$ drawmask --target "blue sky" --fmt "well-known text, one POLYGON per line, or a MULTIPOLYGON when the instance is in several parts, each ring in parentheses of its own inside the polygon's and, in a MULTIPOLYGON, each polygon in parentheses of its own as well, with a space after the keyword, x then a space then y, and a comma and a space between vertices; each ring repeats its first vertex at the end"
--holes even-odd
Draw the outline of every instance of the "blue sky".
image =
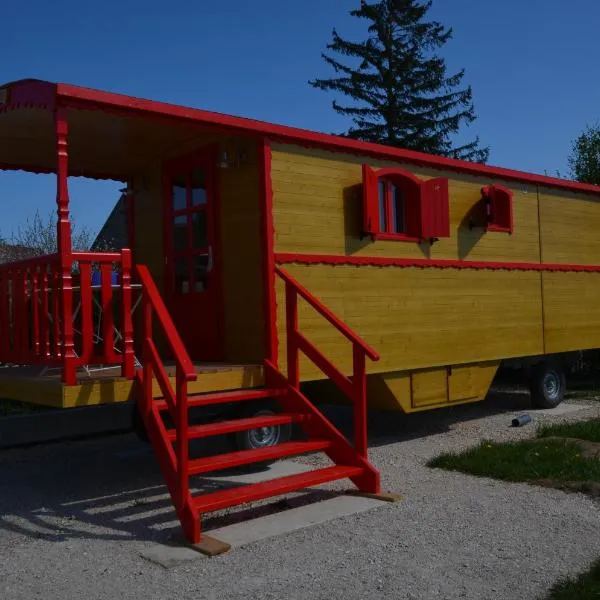
MULTIPOLYGON (((225 2, 184 0, 168 3, 151 0, 105 1, 88 8, 80 0, 3 2, 0 32, 4 50, 0 70, 0 82, 33 77, 87 86, 327 132, 343 131, 348 123, 331 110, 331 95, 312 88, 306 82, 316 76, 326 76, 330 73, 320 57, 335 25, 341 35, 360 40, 364 32, 364 23, 347 15, 359 0, 229 0, 225 2)), ((595 63, 600 54, 600 4, 592 0, 502 0, 435 0, 430 16, 454 28, 454 39, 442 50, 450 70, 466 69, 465 82, 472 85, 478 120, 464 132, 465 139, 477 135, 491 148, 490 164, 540 173, 567 173, 566 159, 571 141, 587 124, 596 122, 600 113, 600 89, 595 63)), ((0 172, 0 191, 4 212, 1 232, 7 234, 38 209, 44 213, 54 210, 54 190, 51 178, 0 172)), ((97 230, 115 202, 118 185, 75 180, 72 187, 72 210, 76 221, 97 230)))

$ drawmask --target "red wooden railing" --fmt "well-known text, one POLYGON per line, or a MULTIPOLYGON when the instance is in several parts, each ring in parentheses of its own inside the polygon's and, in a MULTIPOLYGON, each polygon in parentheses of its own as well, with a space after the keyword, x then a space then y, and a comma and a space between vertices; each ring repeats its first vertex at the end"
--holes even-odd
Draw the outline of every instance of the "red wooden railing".
POLYGON ((185 527, 186 517, 184 513, 189 499, 188 401, 187 382, 196 380, 197 376, 194 366, 187 352, 148 268, 144 265, 137 265, 136 269, 142 288, 142 307, 143 369, 138 370, 138 378, 142 393, 137 395, 138 408, 153 444, 162 448, 158 455, 162 460, 161 467, 176 506, 185 527), (159 325, 175 363, 175 391, 170 382, 169 377, 154 340, 153 327, 155 322, 159 325), (154 401, 153 384, 154 377, 157 381, 176 428, 176 448, 171 444, 157 405, 154 401))
POLYGON ((62 333, 59 325, 60 319, 61 274, 59 256, 55 254, 16 262, 0 265, 0 362, 20 364, 60 364, 62 359, 62 333))
POLYGON ((75 384, 77 368, 84 365, 121 365, 123 377, 134 378, 134 358, 132 312, 131 257, 130 249, 114 253, 72 252, 72 266, 67 277, 59 254, 38 257, 22 261, 0 265, 0 362, 22 365, 36 364, 62 367, 63 381, 70 385, 75 384), (100 285, 93 285, 92 272, 100 273, 100 285), (115 341, 115 329, 121 332, 118 349, 115 341), (114 272, 119 273, 114 281, 114 272))
POLYGON ((300 350, 337 385, 353 403, 354 450, 363 458, 367 460, 367 401, 366 356, 375 362, 379 360, 379 354, 289 274, 277 266, 275 270, 285 283, 287 356, 287 378, 291 386, 299 392, 300 386, 300 350), (298 315, 298 297, 302 298, 353 344, 353 373, 351 377, 347 376, 318 350, 299 330, 298 315))

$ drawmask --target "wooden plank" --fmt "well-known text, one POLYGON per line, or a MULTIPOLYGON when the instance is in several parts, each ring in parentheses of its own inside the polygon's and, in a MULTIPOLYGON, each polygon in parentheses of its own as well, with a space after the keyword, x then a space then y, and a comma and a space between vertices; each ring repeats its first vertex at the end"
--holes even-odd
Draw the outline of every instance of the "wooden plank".
MULTIPOLYGON (((350 327, 381 354, 381 362, 368 364, 368 373, 400 371, 455 364, 467 364, 516 356, 543 354, 541 292, 540 273, 534 272, 362 267, 317 265, 286 265, 286 269, 350 327)), ((352 358, 348 342, 303 302, 299 302, 299 329, 327 358, 348 375, 352 372, 352 358)), ((280 364, 285 364, 285 331, 283 314, 284 298, 283 284, 277 283, 277 293, 280 364)), ((303 380, 323 377, 308 361, 301 361, 300 372, 303 380)))
POLYGON ((343 255, 349 254, 368 256, 455 259, 536 262, 540 257, 539 247, 537 194, 534 186, 503 182, 514 194, 515 231, 513 235, 486 232, 480 227, 470 230, 470 218, 480 203, 482 185, 491 183, 489 179, 410 167, 406 169, 425 179, 434 176, 449 176, 451 237, 442 239, 433 246, 380 240, 374 243, 368 239, 360 240, 361 212, 361 163, 366 162, 378 167, 391 165, 354 156, 307 150, 291 146, 276 146, 273 156, 272 171, 274 194, 274 218, 277 252, 304 252, 343 255))

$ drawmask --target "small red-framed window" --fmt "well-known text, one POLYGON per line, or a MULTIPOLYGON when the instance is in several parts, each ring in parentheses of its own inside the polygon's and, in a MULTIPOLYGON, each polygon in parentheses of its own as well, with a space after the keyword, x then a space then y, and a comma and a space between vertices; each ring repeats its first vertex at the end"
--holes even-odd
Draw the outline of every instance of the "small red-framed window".
POLYGON ((446 178, 438 178, 426 181, 421 180, 412 174, 401 169, 389 168, 376 171, 363 164, 363 233, 371 235, 373 239, 408 241, 419 242, 425 240, 433 240, 443 237, 449 237, 449 215, 448 182, 446 178))
POLYGON ((486 211, 486 231, 513 233, 513 192, 509 189, 503 186, 497 185, 488 185, 481 188, 482 197, 485 203, 486 211))

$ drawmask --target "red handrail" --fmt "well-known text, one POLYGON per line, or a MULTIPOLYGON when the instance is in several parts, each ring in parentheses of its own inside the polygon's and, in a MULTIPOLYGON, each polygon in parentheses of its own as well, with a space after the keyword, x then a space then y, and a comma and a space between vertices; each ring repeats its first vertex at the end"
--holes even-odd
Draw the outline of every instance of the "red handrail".
POLYGON ((365 351, 365 355, 374 361, 379 361, 380 355, 359 336, 355 333, 340 319, 333 313, 320 301, 315 297, 295 279, 283 269, 276 267, 274 271, 286 282, 293 286, 298 294, 305 300, 350 341, 359 346, 365 351))
POLYGON ((276 266, 275 271, 285 282, 287 357, 287 376, 289 384, 296 390, 300 391, 299 356, 300 350, 337 385, 353 402, 354 440, 355 451, 363 458, 367 460, 367 397, 366 356, 376 362, 380 358, 379 354, 335 315, 288 273, 276 266), (348 377, 311 343, 299 330, 298 317, 298 296, 302 297, 320 314, 353 344, 353 375, 348 377))
POLYGON ((138 397, 138 406, 146 423, 153 422, 163 428, 162 421, 154 400, 153 383, 155 376, 175 424, 177 442, 175 455, 164 431, 156 439, 156 443, 163 444, 170 461, 164 463, 165 474, 169 487, 172 491, 177 509, 182 514, 185 502, 189 495, 189 486, 188 465, 189 461, 188 434, 188 405, 187 382, 196 380, 197 376, 194 366, 150 273, 146 265, 136 265, 137 273, 142 286, 142 304, 143 322, 142 326, 143 344, 143 370, 139 376, 142 382, 141 393, 138 397), (153 332, 154 316, 161 327, 176 363, 175 390, 171 386, 165 367, 153 340, 153 332))
POLYGON ((177 365, 181 368, 188 381, 194 381, 197 377, 194 366, 177 330, 170 314, 150 273, 149 269, 144 265, 136 265, 137 274, 142 286, 143 299, 150 304, 155 315, 162 328, 168 342, 177 365))

